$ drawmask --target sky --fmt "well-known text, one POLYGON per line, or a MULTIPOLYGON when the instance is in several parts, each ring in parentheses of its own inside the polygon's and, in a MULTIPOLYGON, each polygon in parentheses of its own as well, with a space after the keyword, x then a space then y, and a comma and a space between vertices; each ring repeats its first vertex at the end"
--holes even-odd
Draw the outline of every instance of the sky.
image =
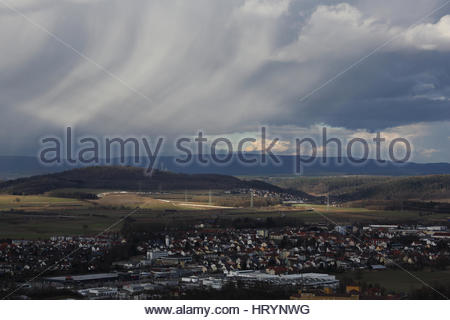
POLYGON ((185 135, 192 136, 201 130, 212 136, 239 137, 257 134, 263 125, 282 140, 276 151, 292 153, 292 138, 316 137, 322 127, 327 127, 330 133, 344 140, 356 137, 373 137, 375 132, 382 132, 388 141, 398 137, 407 138, 413 146, 412 160, 418 162, 450 162, 450 4, 443 0, 405 0, 357 0, 351 1, 291 0, 128 0, 0 0, 0 40, 2 51, 0 58, 0 155, 36 155, 40 138, 52 135, 61 136, 68 125, 80 135, 107 136, 161 136, 171 139, 185 135))

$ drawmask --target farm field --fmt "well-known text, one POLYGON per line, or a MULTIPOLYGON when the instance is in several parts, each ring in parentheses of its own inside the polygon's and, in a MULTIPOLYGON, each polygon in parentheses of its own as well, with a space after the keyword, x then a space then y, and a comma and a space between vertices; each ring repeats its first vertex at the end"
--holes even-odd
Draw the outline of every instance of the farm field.
POLYGON ((394 211, 372 210, 361 208, 348 208, 306 204, 288 207, 277 204, 269 206, 249 208, 249 205, 240 207, 232 207, 233 203, 241 201, 246 195, 232 195, 213 192, 210 205, 208 191, 197 191, 186 195, 182 192, 147 194, 143 195, 134 193, 114 194, 109 194, 97 200, 80 200, 64 198, 50 197, 45 195, 37 196, 22 196, 0 195, 0 238, 27 239, 42 239, 57 235, 96 235, 112 225, 111 231, 118 231, 122 227, 124 218, 133 210, 138 209, 130 216, 136 223, 165 225, 169 227, 178 224, 194 224, 199 222, 218 218, 232 220, 247 218, 262 221, 268 218, 286 218, 296 223, 330 223, 349 224, 355 222, 388 223, 407 222, 421 222, 438 223, 447 221, 449 214, 435 214, 423 217, 415 211, 394 211))
POLYGON ((54 209, 54 210, 58 209, 61 210, 73 208, 82 208, 92 206, 88 203, 80 200, 63 198, 44 196, 39 195, 33 196, 0 195, 0 212, 15 210, 20 211, 38 211, 54 209))

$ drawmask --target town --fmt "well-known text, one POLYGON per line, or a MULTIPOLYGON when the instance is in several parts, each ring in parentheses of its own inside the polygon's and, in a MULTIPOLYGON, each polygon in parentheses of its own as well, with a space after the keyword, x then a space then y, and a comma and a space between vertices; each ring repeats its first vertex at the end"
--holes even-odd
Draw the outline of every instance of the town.
POLYGON ((4 295, 13 292, 12 298, 32 298, 34 293, 41 296, 46 292, 52 296, 64 296, 81 299, 168 299, 199 297, 220 297, 220 293, 236 290, 256 294, 271 288, 271 297, 298 299, 303 297, 320 299, 374 299, 398 299, 407 297, 406 292, 392 292, 380 287, 365 286, 357 281, 342 281, 344 274, 357 272, 374 273, 390 270, 406 270, 411 273, 424 269, 445 269, 450 259, 450 234, 446 226, 353 224, 337 226, 322 224, 275 228, 237 228, 201 223, 192 228, 152 233, 147 239, 132 240, 117 233, 108 233, 95 237, 73 236, 56 236, 46 240, 8 240, 0 243, 0 289, 4 295))

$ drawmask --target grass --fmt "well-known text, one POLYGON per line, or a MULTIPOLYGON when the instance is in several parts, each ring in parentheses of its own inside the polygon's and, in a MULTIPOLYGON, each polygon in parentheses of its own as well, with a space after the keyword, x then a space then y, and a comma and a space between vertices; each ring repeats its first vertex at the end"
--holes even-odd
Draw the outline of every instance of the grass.
POLYGON ((56 203, 73 202, 77 200, 72 199, 52 197, 39 195, 27 196, 4 195, 0 195, 0 205, 5 205, 7 206, 19 204, 26 204, 35 203, 39 204, 48 203, 56 203))
POLYGON ((51 197, 42 195, 30 196, 22 196, 4 195, 0 195, 0 211, 8 211, 12 209, 14 210, 29 211, 43 210, 52 207, 56 209, 60 209, 66 207, 84 207, 88 205, 88 203, 80 200, 64 198, 51 197))
MULTIPOLYGON (((101 209, 93 211, 91 209, 83 208, 85 209, 68 210, 64 212, 54 211, 36 213, 28 212, 22 212, 4 213, 0 214, 0 238, 25 239, 45 239, 57 235, 94 235, 101 232, 116 222, 129 213, 129 210, 113 210, 101 209)), ((110 231, 118 231, 122 224, 118 224, 110 231)))

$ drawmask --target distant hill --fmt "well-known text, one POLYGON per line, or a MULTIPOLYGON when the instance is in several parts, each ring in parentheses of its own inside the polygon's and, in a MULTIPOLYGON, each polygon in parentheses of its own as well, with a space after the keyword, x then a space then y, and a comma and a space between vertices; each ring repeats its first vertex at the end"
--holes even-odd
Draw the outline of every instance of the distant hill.
MULTIPOLYGON (((62 172, 25 178, 21 178, 0 183, 0 192, 14 194, 39 194, 58 189, 76 188, 79 189, 99 189, 141 191, 167 190, 182 190, 186 189, 190 190, 211 189, 227 190, 238 188, 250 188, 280 192, 286 191, 281 188, 262 181, 252 181, 242 180, 231 176, 215 174, 181 174, 164 171, 155 170, 152 176, 145 175, 144 169, 135 167, 113 166, 99 166, 95 167, 80 168, 62 172)), ((309 196, 296 190, 294 194, 309 196)))
POLYGON ((430 175, 428 176, 392 178, 388 178, 384 181, 379 181, 365 185, 362 185, 349 192, 341 194, 339 198, 344 201, 365 200, 406 200, 411 199, 428 201, 433 200, 441 200, 450 199, 450 175, 430 175))
POLYGON ((274 184, 283 188, 290 188, 304 191, 310 194, 324 196, 329 194, 331 199, 337 200, 341 202, 364 200, 418 200, 427 201, 436 200, 450 201, 450 175, 429 175, 425 176, 400 177, 384 176, 350 176, 306 177, 280 177, 260 178, 269 183, 274 184))
MULTIPOLYGON (((314 162, 303 167, 303 176, 345 175, 373 175, 396 176, 408 176, 442 174, 450 174, 450 163, 428 163, 424 164, 414 163, 397 164, 392 162, 387 162, 381 166, 375 160, 369 160, 365 163, 360 165, 355 165, 344 158, 342 164, 337 164, 335 158, 328 158, 326 164, 322 163, 322 158, 317 158, 314 162)), ((278 156, 282 163, 278 164, 270 162, 264 165, 250 165, 239 162, 236 156, 233 157, 231 163, 225 166, 213 164, 211 160, 207 165, 201 164, 197 160, 198 156, 194 156, 194 159, 189 163, 181 166, 175 162, 176 157, 170 156, 163 156, 159 158, 158 167, 169 171, 188 174, 209 173, 218 173, 227 175, 256 176, 294 175, 295 156, 278 156)), ((35 157, 0 157, 0 180, 13 179, 41 174, 45 174, 74 169, 74 167, 67 164, 63 164, 58 166, 42 166, 35 157)), ((118 159, 112 159, 112 165, 134 165, 130 158, 124 163, 119 163, 118 159)), ((142 159, 142 166, 146 166, 146 160, 142 159)), ((258 160, 258 155, 250 155, 253 157, 258 160)), ((206 154, 203 158, 210 160, 206 154)), ((106 163, 102 162, 98 165, 103 165, 106 163)))
POLYGON ((325 196, 329 194, 331 196, 338 196, 351 193, 366 187, 375 185, 401 178, 402 177, 380 176, 343 175, 338 176, 315 176, 317 177, 304 176, 296 177, 292 176, 286 177, 282 176, 264 177, 259 177, 257 178, 268 183, 276 185, 283 188, 289 188, 298 190, 302 190, 311 194, 316 195, 325 196))

